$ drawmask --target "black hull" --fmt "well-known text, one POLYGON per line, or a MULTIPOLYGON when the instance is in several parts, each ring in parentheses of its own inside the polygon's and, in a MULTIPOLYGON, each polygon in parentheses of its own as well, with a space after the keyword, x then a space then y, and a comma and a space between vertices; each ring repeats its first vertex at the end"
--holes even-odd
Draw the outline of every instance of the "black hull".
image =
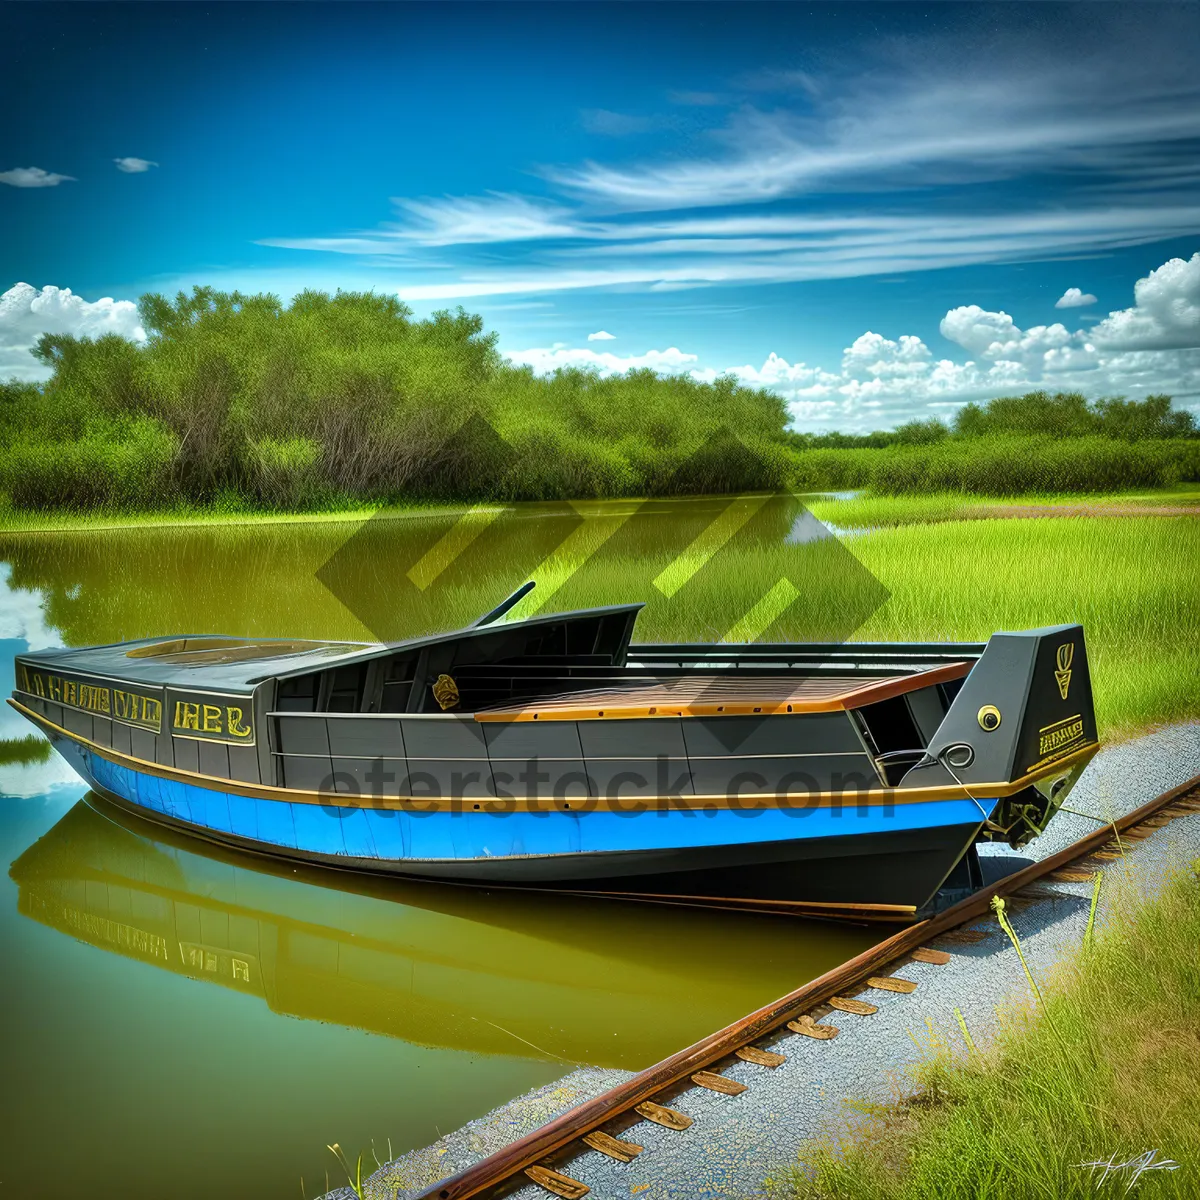
POLYGON ((849 906, 898 906, 919 909, 930 900, 973 844, 979 824, 757 844, 630 852, 496 858, 469 861, 385 860, 295 852, 187 822, 134 804, 101 788, 104 799, 142 818, 213 842, 275 859, 288 858, 350 871, 465 884, 655 896, 682 896, 849 906))

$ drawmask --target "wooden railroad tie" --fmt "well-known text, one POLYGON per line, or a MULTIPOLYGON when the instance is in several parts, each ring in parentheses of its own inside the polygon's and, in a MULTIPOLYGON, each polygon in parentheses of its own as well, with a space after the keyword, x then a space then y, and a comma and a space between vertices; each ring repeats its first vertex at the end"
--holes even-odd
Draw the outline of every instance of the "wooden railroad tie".
POLYGON ((827 1002, 831 1007, 844 1012, 864 1016, 872 1015, 878 1011, 877 1006, 861 1000, 849 997, 832 997, 827 1002))
POLYGON ((637 1105, 635 1111, 645 1119, 669 1129, 680 1131, 688 1129, 693 1123, 693 1119, 685 1114, 647 1100, 637 1105))
POLYGON ((810 1015, 804 1015, 794 1020, 787 1022, 787 1028, 796 1033, 819 1040, 828 1040, 836 1037, 839 1031, 835 1026, 816 1023, 810 1015))
POLYGON ((535 1165, 526 1168, 524 1172, 527 1177, 549 1192, 566 1200, 576 1200, 590 1193, 590 1188, 581 1182, 551 1169, 535 1165))
POLYGON ((910 956, 914 961, 938 965, 947 965, 951 959, 951 955, 947 952, 927 947, 921 947, 911 952, 910 956))
POLYGON ((748 1090, 747 1085, 714 1072, 708 1071, 700 1071, 691 1076, 692 1082, 701 1087, 726 1095, 733 1096, 738 1095, 748 1090))
POLYGON ((751 1063, 773 1069, 783 1064, 788 1059, 786 1055, 752 1046, 745 1046, 736 1050, 737 1057, 751 1063))
POLYGON ((1091 882, 1095 876, 1095 872, 1082 869, 1074 869, 1066 868, 1053 873, 1046 879, 1058 883, 1078 883, 1091 882))
POLYGON ((898 977, 887 977, 878 976, 867 979, 867 986, 880 990, 903 994, 910 994, 916 990, 918 985, 916 982, 898 977))
POLYGON ((616 1138, 597 1130, 584 1135, 582 1141, 591 1148, 622 1163, 629 1163, 645 1148, 641 1145, 616 1138))

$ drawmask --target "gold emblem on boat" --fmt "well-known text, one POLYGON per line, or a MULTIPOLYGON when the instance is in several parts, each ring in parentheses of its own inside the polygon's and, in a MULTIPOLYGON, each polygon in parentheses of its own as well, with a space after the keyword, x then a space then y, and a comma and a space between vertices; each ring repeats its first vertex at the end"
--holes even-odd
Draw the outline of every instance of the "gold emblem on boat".
POLYGON ((995 705, 983 705, 978 711, 977 716, 978 723, 983 730, 990 732, 998 728, 1002 720, 1000 711, 995 705))
POLYGON ((1074 644, 1069 642, 1059 646, 1057 650, 1055 676, 1062 699, 1067 699, 1072 674, 1071 665, 1073 660, 1074 644))
POLYGON ((440 674, 432 686, 433 695, 443 710, 448 710, 459 704, 460 696, 455 680, 448 674, 440 674))

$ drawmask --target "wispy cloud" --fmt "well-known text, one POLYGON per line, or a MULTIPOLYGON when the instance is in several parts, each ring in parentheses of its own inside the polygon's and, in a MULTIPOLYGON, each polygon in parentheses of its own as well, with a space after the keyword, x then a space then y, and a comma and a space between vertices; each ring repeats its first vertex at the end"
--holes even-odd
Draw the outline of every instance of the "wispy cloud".
POLYGON ((603 330, 599 330, 588 335, 588 342, 597 341, 602 341, 615 340, 615 335, 603 330))
POLYGON ((66 181, 75 181, 75 177, 63 174, 46 171, 39 167, 24 167, 0 172, 0 183, 19 188, 41 188, 54 187, 66 181))
MULTIPOLYGON (((1082 51, 1049 59, 1012 43, 981 59, 953 45, 894 46, 849 68, 770 68, 728 83, 741 100, 685 149, 664 140, 654 158, 538 168, 546 195, 505 193, 395 200, 395 219, 379 228, 312 237, 262 239, 264 245, 361 257, 380 266, 405 263, 405 298, 439 300, 610 287, 670 290, 707 286, 797 282, 1087 255, 1200 232, 1193 147, 1200 138, 1200 86, 1190 58, 1165 34, 1150 51, 1107 58, 1104 73, 1082 51)), ((613 134, 641 131, 658 118, 593 109, 583 115, 595 130, 613 134)), ((725 103, 728 92, 668 94, 674 104, 725 103)), ((1059 307, 1083 304, 1068 291, 1059 307)))
POLYGON ((159 165, 157 162, 136 157, 119 157, 112 159, 118 170, 124 173, 144 173, 159 165))

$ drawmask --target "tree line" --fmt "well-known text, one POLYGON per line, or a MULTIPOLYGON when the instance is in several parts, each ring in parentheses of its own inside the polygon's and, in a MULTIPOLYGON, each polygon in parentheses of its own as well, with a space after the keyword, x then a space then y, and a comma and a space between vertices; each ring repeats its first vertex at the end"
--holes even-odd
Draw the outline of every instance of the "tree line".
POLYGON ((830 451, 886 450, 890 454, 961 455, 968 445, 1015 437, 1140 445, 1141 464, 1127 482, 1142 485, 1151 458, 1159 481, 1195 474, 1178 447, 1196 437, 1195 420, 1161 395, 1140 402, 1037 392, 963 407, 950 425, 929 420, 870 435, 804 434, 791 431, 785 401, 726 376, 709 383, 642 370, 605 378, 590 370, 564 369, 544 378, 504 360, 478 315, 444 310, 420 321, 393 295, 304 291, 291 300, 198 287, 173 299, 149 293, 138 304, 146 340, 138 345, 115 334, 93 339, 46 333, 33 352, 53 373, 44 384, 0 383, 0 496, 13 508, 168 508, 181 506, 331 508, 362 502, 477 499, 524 500, 711 493, 809 485, 837 487, 849 468, 830 451))

